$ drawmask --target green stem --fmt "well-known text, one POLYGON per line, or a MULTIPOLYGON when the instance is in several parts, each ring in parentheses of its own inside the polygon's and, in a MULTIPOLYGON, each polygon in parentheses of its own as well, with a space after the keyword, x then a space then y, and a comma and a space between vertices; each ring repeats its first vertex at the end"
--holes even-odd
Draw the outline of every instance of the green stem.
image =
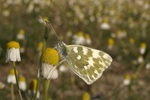
POLYGON ((34 100, 37 100, 37 93, 39 89, 40 79, 40 77, 38 77, 37 80, 36 92, 34 98, 34 100))
POLYGON ((44 100, 47 100, 47 79, 45 79, 44 90, 44 100))
POLYGON ((12 100, 16 100, 14 98, 14 88, 12 82, 11 85, 11 92, 12 100))
POLYGON ((16 71, 15 62, 13 62, 14 69, 16 80, 18 90, 19 94, 21 100, 23 100, 19 87, 17 74, 16 71))
POLYGON ((48 91, 51 80, 52 79, 48 80, 47 87, 47 91, 48 91))

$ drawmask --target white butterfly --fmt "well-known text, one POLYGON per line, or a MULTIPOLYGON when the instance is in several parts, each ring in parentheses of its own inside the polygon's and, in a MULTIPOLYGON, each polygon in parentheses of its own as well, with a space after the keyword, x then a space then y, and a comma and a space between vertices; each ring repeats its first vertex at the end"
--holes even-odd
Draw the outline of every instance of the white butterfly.
MULTIPOLYGON (((58 43, 55 48, 58 52, 62 60, 64 60, 68 65, 73 72, 81 78, 88 84, 91 84, 99 78, 100 78, 104 70, 109 67, 112 61, 112 58, 106 53, 102 51, 94 49, 79 45, 67 45, 63 42, 59 40, 58 43)), ((49 27, 54 34, 55 32, 51 26, 49 22, 46 21, 46 22, 49 26, 49 27)), ((58 37, 57 34, 56 36, 58 37)))

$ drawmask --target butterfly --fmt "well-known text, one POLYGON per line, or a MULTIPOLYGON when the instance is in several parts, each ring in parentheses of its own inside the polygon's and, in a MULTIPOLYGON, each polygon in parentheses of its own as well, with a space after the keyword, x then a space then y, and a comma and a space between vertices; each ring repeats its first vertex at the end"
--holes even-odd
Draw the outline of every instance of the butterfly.
MULTIPOLYGON (((101 77, 104 70, 109 67, 112 61, 112 60, 111 56, 104 52, 100 50, 98 50, 91 48, 79 45, 67 45, 62 41, 60 39, 55 47, 55 48, 58 52, 60 56, 61 59, 66 62, 66 63, 72 71, 82 79, 89 85, 91 84, 101 77)), ((46 21, 46 22, 49 27, 51 31, 51 32, 56 34, 54 30, 48 21, 46 21)), ((57 35, 56 35, 58 39, 59 39, 57 35)))

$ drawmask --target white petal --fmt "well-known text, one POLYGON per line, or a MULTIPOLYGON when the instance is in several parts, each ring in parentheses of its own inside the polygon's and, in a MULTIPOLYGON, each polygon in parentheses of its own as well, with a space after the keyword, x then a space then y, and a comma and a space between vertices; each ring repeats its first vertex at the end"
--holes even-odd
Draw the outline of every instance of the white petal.
POLYGON ((6 56, 6 62, 8 62, 10 58, 10 49, 7 49, 6 56))
POLYGON ((51 77, 51 79, 55 79, 58 78, 58 71, 59 70, 55 69, 51 77))
POLYGON ((15 75, 8 75, 7 80, 8 83, 11 83, 16 84, 16 80, 15 75))
POLYGON ((15 48, 11 48, 9 52, 10 52, 10 59, 11 61, 15 61, 16 63, 16 49, 15 48))
POLYGON ((21 61, 20 52, 19 48, 17 48, 16 51, 16 57, 17 55, 16 59, 17 61, 21 61))
POLYGON ((19 81, 19 86, 20 90, 25 91, 26 89, 26 83, 23 81, 19 81))

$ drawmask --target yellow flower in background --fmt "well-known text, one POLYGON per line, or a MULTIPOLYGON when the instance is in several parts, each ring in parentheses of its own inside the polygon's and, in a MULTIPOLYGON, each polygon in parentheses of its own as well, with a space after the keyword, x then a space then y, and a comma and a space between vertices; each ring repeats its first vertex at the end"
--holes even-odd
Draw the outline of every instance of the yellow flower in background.
POLYGON ((85 39, 83 33, 84 32, 79 31, 77 34, 73 35, 73 43, 79 45, 84 45, 85 43, 85 39))
POLYGON ((12 41, 8 43, 7 42, 6 49, 7 49, 6 56, 6 62, 10 61, 9 60, 14 62, 19 61, 21 61, 20 53, 19 48, 20 50, 20 46, 18 42, 12 41))
POLYGON ((26 91, 27 86, 26 85, 26 81, 24 77, 22 76, 23 77, 19 77, 18 82, 19 80, 19 86, 20 90, 25 91, 26 91))
POLYGON ((18 34, 17 35, 17 39, 22 40, 26 39, 25 38, 24 33, 25 35, 25 31, 22 29, 20 29, 18 34))
POLYGON ((123 80, 123 84, 125 85, 129 85, 130 83, 130 75, 126 75, 124 79, 123 80))
POLYGON ((108 44, 107 48, 110 50, 113 48, 114 44, 114 40, 111 38, 108 39, 108 44))
MULTIPOLYGON (((30 82, 28 90, 28 93, 30 97, 34 97, 35 93, 36 93, 37 81, 38 80, 34 79, 30 82)), ((38 90, 37 94, 37 98, 38 100, 40 96, 40 92, 38 90)))
POLYGON ((85 92, 82 97, 82 100, 90 100, 90 94, 87 92, 85 92))
POLYGON ((102 24, 100 26, 101 29, 106 30, 110 30, 110 26, 107 20, 104 20, 102 24))
POLYGON ((56 68, 59 61, 59 55, 57 51, 55 49, 51 48, 46 48, 41 57, 42 66, 41 73, 41 74, 44 79, 56 79, 58 76, 58 70, 56 68))
POLYGON ((43 46, 43 42, 39 42, 37 50, 39 51, 39 55, 40 57, 42 52, 43 46))
MULTIPOLYGON (((7 77, 7 82, 9 83, 16 84, 16 81, 14 69, 10 69, 9 72, 8 76, 7 77)), ((16 69, 16 73, 18 76, 18 71, 16 69)))
POLYGON ((141 43, 140 46, 140 54, 144 55, 143 54, 145 53, 147 45, 145 43, 141 43))
POLYGON ((138 58, 137 62, 140 63, 142 63, 144 60, 143 56, 141 54, 138 58))
POLYGON ((6 9, 2 11, 3 16, 8 17, 10 14, 10 10, 8 9, 6 9))
POLYGON ((90 45, 91 45, 91 39, 89 34, 85 34, 85 44, 90 45))
POLYGON ((130 38, 129 41, 130 44, 134 44, 134 39, 132 38, 130 38))

